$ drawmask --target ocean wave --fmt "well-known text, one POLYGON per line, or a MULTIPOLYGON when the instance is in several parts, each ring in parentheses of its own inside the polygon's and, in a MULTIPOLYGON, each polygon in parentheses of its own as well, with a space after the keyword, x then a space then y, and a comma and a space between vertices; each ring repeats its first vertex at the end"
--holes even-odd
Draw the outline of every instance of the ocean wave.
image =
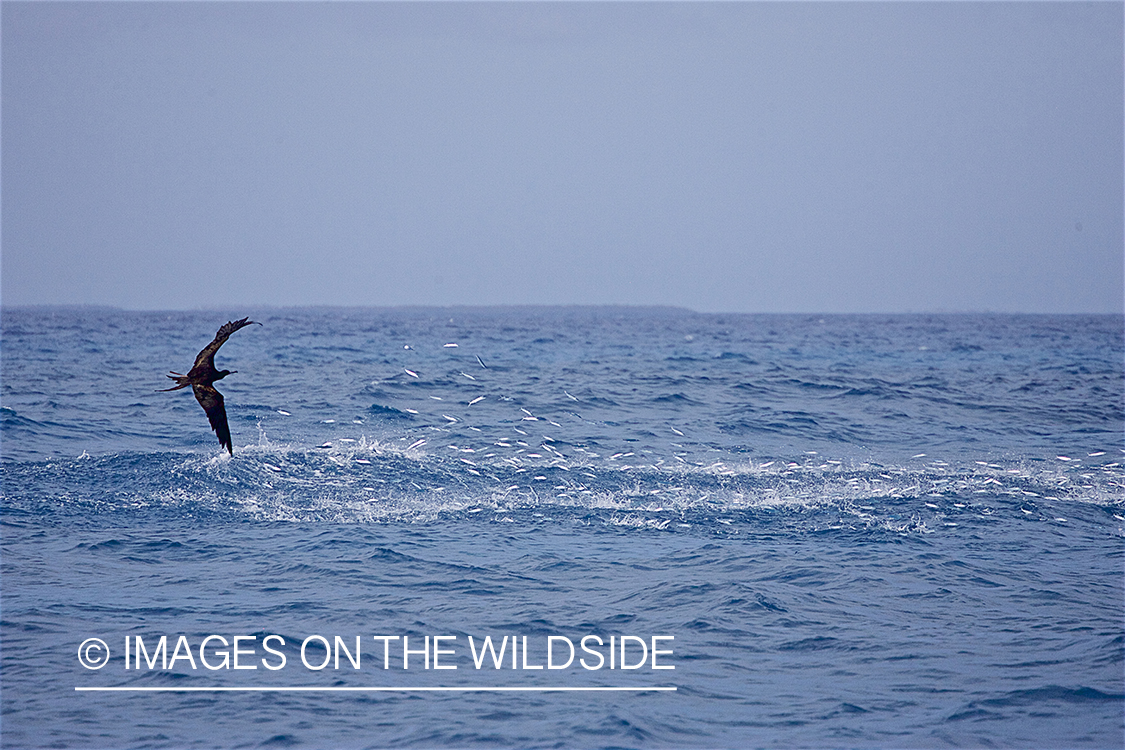
POLYGON ((1125 470, 1120 462, 1059 456, 1037 461, 948 463, 920 457, 898 466, 803 455, 793 460, 755 460, 736 455, 718 456, 704 462, 626 452, 603 454, 562 444, 524 447, 509 441, 480 445, 425 440, 386 442, 361 437, 331 440, 317 446, 293 446, 263 440, 240 449, 233 458, 222 453, 125 453, 4 464, 4 507, 44 515, 104 517, 153 514, 216 520, 309 521, 356 523, 427 522, 446 517, 469 517, 498 522, 592 523, 658 531, 697 530, 720 534, 789 531, 859 530, 928 535, 961 526, 994 523, 1087 523, 1119 533, 1125 516, 1125 470))

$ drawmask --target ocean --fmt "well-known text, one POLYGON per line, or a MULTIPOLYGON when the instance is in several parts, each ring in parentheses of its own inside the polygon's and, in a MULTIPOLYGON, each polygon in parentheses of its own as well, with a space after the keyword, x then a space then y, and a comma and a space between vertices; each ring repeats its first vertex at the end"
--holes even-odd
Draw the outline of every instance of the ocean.
POLYGON ((301 309, 141 312, 96 308, 5 308, 1 314, 0 743, 4 748, 837 748, 1121 748, 1125 742, 1125 444, 1125 351, 1122 316, 920 315, 724 315, 665 308, 507 308, 301 309), (234 443, 233 457, 221 449, 190 389, 160 394, 226 321, 247 315, 263 324, 236 331, 216 356, 217 367, 238 371, 220 382, 234 443))

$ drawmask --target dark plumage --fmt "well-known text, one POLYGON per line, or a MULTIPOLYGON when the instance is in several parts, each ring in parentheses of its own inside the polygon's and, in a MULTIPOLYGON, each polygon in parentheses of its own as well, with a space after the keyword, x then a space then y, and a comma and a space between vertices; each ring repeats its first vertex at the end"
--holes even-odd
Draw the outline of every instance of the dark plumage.
POLYGON ((233 448, 222 394, 213 387, 213 383, 237 371, 215 370, 214 357, 217 351, 233 332, 253 323, 260 324, 245 318, 237 321, 229 322, 220 327, 213 341, 197 354, 193 367, 186 376, 173 371, 167 376, 178 384, 168 389, 161 389, 162 392, 177 390, 191 385, 195 396, 207 415, 212 429, 216 434, 221 445, 233 456, 233 448))

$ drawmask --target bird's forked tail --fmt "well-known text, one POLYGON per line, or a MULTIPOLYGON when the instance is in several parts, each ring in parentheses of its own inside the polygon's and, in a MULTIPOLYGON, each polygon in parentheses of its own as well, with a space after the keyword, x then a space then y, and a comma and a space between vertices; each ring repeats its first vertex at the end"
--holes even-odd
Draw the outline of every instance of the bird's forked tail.
POLYGON ((178 384, 168 389, 157 389, 161 392, 173 391, 184 388, 191 384, 187 376, 172 371, 167 377, 173 380, 178 384))

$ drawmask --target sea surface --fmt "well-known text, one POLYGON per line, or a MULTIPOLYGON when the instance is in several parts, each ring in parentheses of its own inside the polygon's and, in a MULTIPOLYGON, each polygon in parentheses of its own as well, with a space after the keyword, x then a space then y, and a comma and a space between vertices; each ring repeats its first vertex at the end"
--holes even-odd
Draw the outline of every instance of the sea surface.
POLYGON ((6 308, 0 316, 2 498, 0 502, 0 744, 5 748, 837 748, 1121 748, 1124 743, 1125 367, 1122 316, 897 315, 893 316, 717 315, 662 308, 518 308, 252 309, 156 313, 93 308, 6 308), (222 452, 190 390, 162 393, 226 321, 247 315, 263 324, 235 332, 216 357, 231 428, 235 454, 222 452))

